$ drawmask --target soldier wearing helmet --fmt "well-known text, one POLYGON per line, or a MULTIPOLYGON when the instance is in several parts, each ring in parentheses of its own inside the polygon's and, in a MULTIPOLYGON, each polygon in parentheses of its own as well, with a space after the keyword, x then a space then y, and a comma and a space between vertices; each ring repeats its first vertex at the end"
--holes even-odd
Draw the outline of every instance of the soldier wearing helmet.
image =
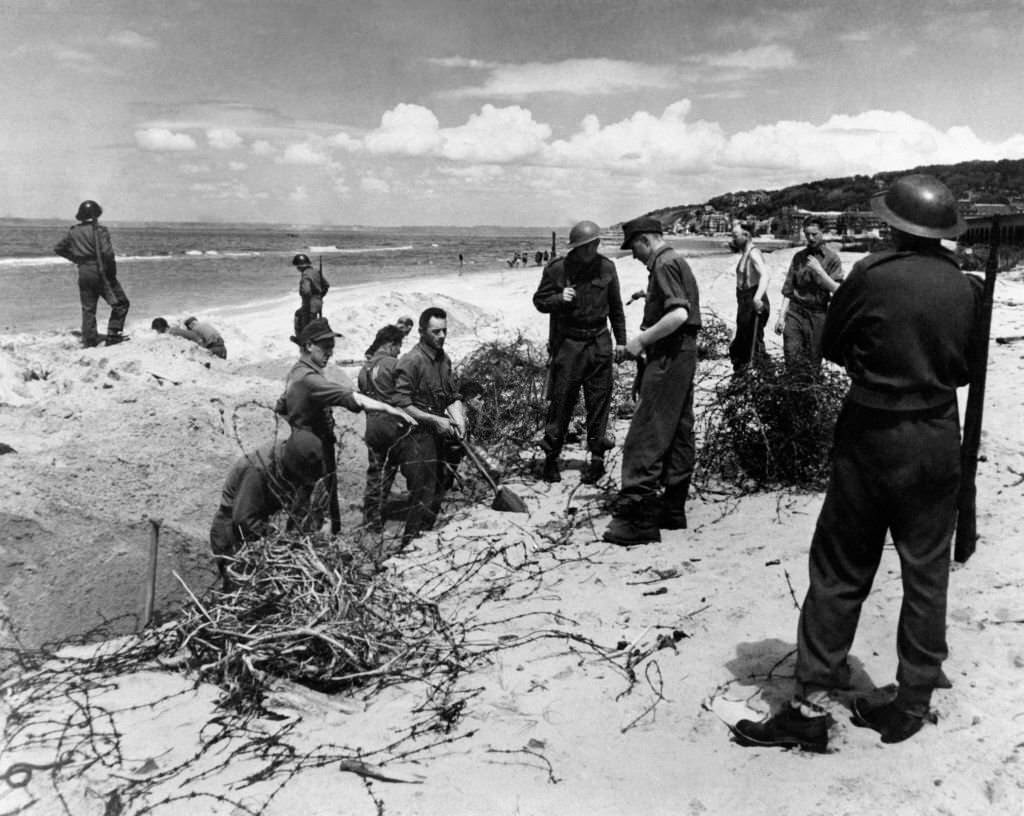
POLYGON ((823 356, 845 367, 852 381, 835 430, 832 473, 811 544, 809 589, 800 613, 796 670, 797 698, 764 723, 742 720, 733 727, 738 742, 745 745, 794 747, 824 752, 828 739, 828 695, 832 690, 850 688, 849 656, 861 610, 879 565, 887 533, 891 533, 900 562, 904 597, 897 627, 897 691, 894 699, 879 705, 860 698, 853 701, 854 724, 876 730, 885 744, 911 738, 929 719, 932 690, 949 686, 941 668, 947 653, 945 628, 950 549, 961 472, 957 388, 970 382, 982 281, 963 273, 939 239, 956 237, 965 227, 950 189, 932 176, 913 174, 901 178, 871 201, 872 209, 891 226, 894 248, 860 259, 834 294, 825 319, 823 356))
POLYGON ((548 389, 549 407, 541 446, 545 452, 543 478, 548 482, 560 481, 558 460, 581 388, 586 409, 587 445, 590 457, 580 481, 592 485, 605 474, 604 454, 611 446, 606 434, 613 381, 613 360, 621 359, 622 349, 626 342, 625 319, 617 272, 611 260, 599 254, 600 229, 593 221, 581 221, 570 230, 567 257, 554 259, 545 268, 532 302, 540 312, 549 314, 549 360, 548 389))
POLYGON ((308 256, 300 253, 293 256, 292 265, 298 268, 300 273, 299 292, 301 300, 300 308, 295 312, 294 321, 295 336, 299 335, 304 327, 312 320, 322 317, 323 299, 329 289, 329 284, 323 275, 322 267, 314 268, 308 256))
POLYGON ((82 313, 81 340, 84 347, 93 347, 99 344, 96 315, 97 302, 102 297, 111 308, 107 326, 106 345, 112 345, 123 341, 123 327, 130 303, 117 279, 116 261, 108 230, 97 223, 103 209, 93 199, 81 202, 76 215, 77 224, 71 227, 63 238, 54 247, 54 253, 76 264, 78 268, 78 280, 82 313))

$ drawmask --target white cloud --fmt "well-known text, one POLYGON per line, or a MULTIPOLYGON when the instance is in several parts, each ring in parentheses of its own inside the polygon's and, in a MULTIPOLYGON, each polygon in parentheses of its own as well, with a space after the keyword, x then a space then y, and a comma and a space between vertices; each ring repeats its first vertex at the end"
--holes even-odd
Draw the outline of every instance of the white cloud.
POLYGON ((329 156, 321 150, 308 142, 290 144, 286 147, 282 156, 278 161, 283 164, 306 165, 326 165, 330 160, 329 156))
POLYGON ((251 151, 254 155, 263 156, 273 155, 276 151, 276 150, 270 142, 266 140, 255 140, 251 146, 251 151))
POLYGON ((288 197, 290 201, 299 203, 307 201, 309 197, 306 187, 300 185, 289 193, 288 197))
POLYGON ((364 192, 374 194, 385 194, 391 191, 390 184, 385 180, 375 176, 368 175, 360 178, 360 189, 364 192))
POLYGON ((243 139, 235 130, 227 128, 211 128, 206 131, 207 141, 212 148, 220 150, 229 150, 239 146, 243 143, 243 139))
POLYGON ((247 169, 248 166, 246 162, 238 161, 229 161, 228 164, 229 169, 233 171, 241 171, 247 169))
POLYGON ((413 104, 401 103, 382 115, 380 127, 365 136, 364 145, 371 153, 384 154, 424 155, 435 152, 440 146, 439 122, 435 114, 428 108, 413 104))
POLYGON ((355 152, 362 149, 362 144, 359 140, 344 132, 339 132, 333 136, 329 137, 325 140, 325 144, 331 147, 338 148, 350 152, 355 152))
POLYGON ((499 108, 486 104, 462 125, 442 129, 436 116, 429 108, 418 105, 402 103, 383 114, 380 127, 365 135, 363 143, 368 151, 375 154, 392 154, 416 156, 432 155, 453 160, 484 163, 513 161, 538 153, 552 133, 549 125, 535 122, 530 111, 518 106, 499 108))
POLYGON ((488 70, 490 74, 482 84, 464 87, 442 92, 441 96, 458 97, 520 97, 537 93, 557 93, 583 96, 606 95, 648 88, 671 88, 679 85, 679 68, 668 65, 658 65, 606 58, 570 59, 551 63, 497 64, 452 58, 452 62, 462 61, 456 67, 470 67, 488 70))
POLYGON ((160 46, 155 39, 146 36, 134 31, 125 29, 112 34, 107 38, 112 43, 128 50, 143 51, 156 49, 160 46))
POLYGON ((943 131, 904 112, 873 110, 854 115, 836 114, 820 125, 786 120, 731 135, 721 155, 722 164, 735 167, 783 170, 791 176, 806 178, 897 170, 925 164, 952 163, 972 159, 998 159, 1024 156, 1024 135, 1017 135, 1001 142, 983 142, 969 127, 955 127, 943 131))
POLYGON ((698 57, 694 61, 712 68, 720 68, 737 69, 743 71, 779 70, 794 67, 797 61, 792 48, 775 44, 770 44, 741 50, 718 54, 709 54, 698 57))
POLYGON ((692 103, 684 99, 670 105, 657 117, 644 111, 635 112, 631 117, 602 127, 596 116, 590 114, 582 120, 580 130, 568 138, 551 143, 545 151, 545 160, 554 165, 597 166, 619 171, 642 170, 650 169, 659 172, 684 171, 703 168, 713 163, 715 155, 725 142, 724 133, 717 124, 700 121, 692 123, 685 121, 692 103))
POLYGON ((141 149, 152 151, 188 151, 195 150, 197 145, 192 136, 184 133, 177 133, 167 129, 153 127, 135 131, 136 142, 141 149))
POLYGON ((523 158, 539 152, 552 132, 550 126, 534 121, 530 111, 518 106, 498 108, 486 103, 479 114, 472 114, 465 125, 440 130, 440 134, 443 140, 442 155, 452 160, 478 162, 502 162, 523 158))

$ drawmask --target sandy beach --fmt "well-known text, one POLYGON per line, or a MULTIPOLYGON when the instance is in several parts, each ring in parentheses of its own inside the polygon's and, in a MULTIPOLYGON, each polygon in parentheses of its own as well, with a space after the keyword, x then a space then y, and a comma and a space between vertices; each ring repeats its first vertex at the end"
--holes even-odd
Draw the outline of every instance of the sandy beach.
MULTIPOLYGON (((37 770, 21 788, 2 781, 4 771, 17 761, 48 765, 78 745, 74 732, 52 751, 0 752, 0 812, 211 814, 494 814, 894 814, 1020 814, 1024 808, 1024 553, 1020 504, 1024 487, 1024 344, 992 344, 978 481, 978 551, 968 563, 953 567, 948 618, 950 689, 935 692, 936 721, 904 744, 883 746, 875 732, 854 727, 843 704, 834 703, 829 755, 738 747, 726 724, 764 714, 790 695, 798 609, 807 585, 807 552, 822 494, 778 491, 733 498, 698 494, 688 508, 690 530, 664 533, 661 544, 628 550, 601 543, 621 450, 613 453, 609 478, 591 487, 578 484, 583 448, 568 448, 564 481, 551 485, 521 477, 509 485, 528 502, 529 515, 513 517, 462 501, 449 508, 444 523, 386 566, 395 576, 422 585, 439 564, 460 564, 485 544, 507 554, 445 597, 439 611, 479 633, 478 647, 504 646, 469 663, 457 683, 459 710, 448 731, 407 736, 426 693, 420 684, 394 685, 378 696, 328 695, 281 683, 270 704, 280 719, 255 721, 191 761, 216 732, 218 690, 156 661, 108 678, 89 698, 120 743, 101 760, 37 770), (271 745, 283 743, 302 768, 261 777, 271 745), (500 582, 503 592, 477 605, 488 582, 500 582), (156 780, 134 799, 124 792, 149 776, 156 780), (186 772, 161 774, 190 761, 186 772)), ((267 311, 210 313, 224 333, 230 358, 220 361, 185 340, 141 332, 121 346, 84 350, 67 334, 0 336, 0 440, 16 451, 0 458, 0 646, 34 648, 109 623, 112 633, 130 633, 142 606, 151 518, 161 520, 158 608, 171 609, 185 597, 175 573, 199 591, 215 580, 206 541, 223 476, 239 453, 283 433, 271 410, 296 349, 288 340, 293 303, 267 311)), ((540 271, 533 267, 332 289, 324 309, 340 337, 335 358, 359 360, 378 327, 434 304, 449 310, 449 354, 457 361, 484 341, 521 336, 543 343, 548 321, 531 306, 540 271)), ((852 656, 860 692, 894 683, 896 622, 901 595, 898 559, 889 546, 863 614, 852 656)), ((357 524, 364 476, 363 417, 338 410, 344 447, 338 458, 344 527, 357 524)), ((705 308, 733 320, 733 257, 709 256, 692 261, 705 308)), ((1024 334, 1024 284, 1018 271, 999 278, 995 294, 992 337, 1024 334)), ((23 717, 27 698, 10 692, 17 668, 0 675, 0 717, 23 717)), ((766 255, 774 277, 769 292, 775 314, 792 248, 766 255)), ((645 286, 646 269, 625 257, 616 261, 624 294, 645 286)), ((33 714, 60 721, 80 700, 57 693, 33 714)), ((626 307, 629 332, 639 328, 640 304, 626 307)), ((352 377, 356 368, 331 365, 330 377, 352 377)), ((780 340, 768 331, 769 348, 780 355, 780 340)), ((846 270, 860 256, 843 254, 846 270)))

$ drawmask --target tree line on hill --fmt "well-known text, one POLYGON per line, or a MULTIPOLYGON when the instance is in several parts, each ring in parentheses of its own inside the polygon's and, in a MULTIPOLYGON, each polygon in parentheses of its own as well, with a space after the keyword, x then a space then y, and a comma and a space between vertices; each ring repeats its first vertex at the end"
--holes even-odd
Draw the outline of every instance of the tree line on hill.
POLYGON ((702 204, 676 205, 655 210, 647 214, 669 224, 693 209, 710 205, 716 211, 739 217, 763 219, 777 217, 786 207, 817 211, 867 211, 872 195, 886 188, 896 179, 909 173, 925 173, 935 176, 948 185, 958 199, 969 198, 975 203, 1024 204, 1024 159, 1006 159, 995 161, 967 161, 950 165, 928 165, 906 170, 877 173, 871 176, 858 175, 807 182, 772 191, 760 190, 732 192, 710 198, 702 204))

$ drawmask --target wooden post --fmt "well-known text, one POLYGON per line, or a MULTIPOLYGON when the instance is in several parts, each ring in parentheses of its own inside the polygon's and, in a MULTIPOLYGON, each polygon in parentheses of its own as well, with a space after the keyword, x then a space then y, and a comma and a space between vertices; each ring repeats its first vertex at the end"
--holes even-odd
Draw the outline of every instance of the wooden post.
POLYGON ((143 615, 140 631, 148 626, 151 622, 154 610, 160 527, 163 519, 150 517, 149 522, 151 526, 150 533, 150 543, 148 557, 147 579, 145 587, 145 595, 143 615))
POLYGON ((552 230, 551 237, 551 258, 553 259, 557 256, 556 245, 556 232, 552 230))
POLYGON ((976 357, 971 361, 972 375, 965 412, 961 452, 961 483, 957 504, 957 521, 954 548, 954 560, 959 563, 965 563, 975 551, 978 536, 976 518, 976 477, 981 434, 987 365, 995 282, 999 262, 998 257, 1000 238, 1000 216, 993 216, 990 229, 989 253, 986 264, 983 293, 977 330, 977 342, 976 357))

